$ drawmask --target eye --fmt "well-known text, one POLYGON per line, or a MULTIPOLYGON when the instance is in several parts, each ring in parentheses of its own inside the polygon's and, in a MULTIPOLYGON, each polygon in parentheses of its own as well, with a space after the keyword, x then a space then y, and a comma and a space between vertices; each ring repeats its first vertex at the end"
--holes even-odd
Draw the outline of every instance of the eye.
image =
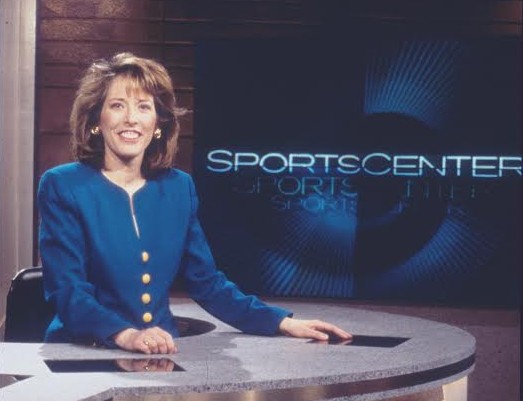
POLYGON ((149 103, 141 103, 139 106, 140 110, 147 111, 153 110, 152 109, 152 105, 149 103))
POLYGON ((112 102, 114 103, 110 103, 109 107, 112 109, 120 109, 124 107, 123 103, 119 102, 112 102))

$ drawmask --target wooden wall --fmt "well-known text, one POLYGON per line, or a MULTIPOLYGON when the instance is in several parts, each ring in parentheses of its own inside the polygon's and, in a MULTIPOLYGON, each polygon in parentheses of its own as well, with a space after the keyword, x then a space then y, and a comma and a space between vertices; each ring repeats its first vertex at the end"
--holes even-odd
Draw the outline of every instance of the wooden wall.
MULTIPOLYGON (((163 0, 40 0, 37 60, 37 156, 36 177, 50 167, 70 160, 68 118, 78 80, 83 70, 95 59, 109 56, 119 51, 131 51, 141 56, 154 58, 164 64, 170 71, 176 88, 176 92, 180 106, 193 109, 194 85, 194 44, 198 39, 229 37, 266 37, 302 35, 314 29, 315 23, 305 16, 303 1, 269 1, 163 0)), ((182 127, 177 165, 186 170, 191 171, 193 126, 192 115, 187 115, 182 121, 182 127)))
MULTIPOLYGON (((68 118, 78 79, 85 68, 95 59, 109 56, 119 51, 131 51, 141 56, 154 58, 167 66, 172 75, 180 105, 193 110, 194 96, 194 42, 203 39, 226 38, 301 37, 322 34, 337 36, 347 34, 345 28, 351 24, 400 26, 416 24, 420 29, 437 29, 442 26, 459 31, 521 35, 521 1, 474 1, 457 2, 405 0, 150 0, 38 0, 37 72, 35 182, 47 168, 70 160, 68 118)), ((191 172, 192 159, 193 127, 192 115, 187 115, 183 121, 177 166, 191 172)))

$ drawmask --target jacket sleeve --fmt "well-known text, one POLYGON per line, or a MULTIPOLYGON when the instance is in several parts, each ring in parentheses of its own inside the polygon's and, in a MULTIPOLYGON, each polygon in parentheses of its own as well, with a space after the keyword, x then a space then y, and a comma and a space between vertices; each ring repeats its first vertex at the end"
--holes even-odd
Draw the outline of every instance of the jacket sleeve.
POLYGON ((198 201, 193 181, 189 178, 189 188, 191 196, 191 205, 190 218, 184 254, 181 267, 181 272, 184 278, 187 291, 192 298, 209 313, 226 323, 246 333, 265 335, 273 335, 277 333, 280 322, 286 317, 293 316, 291 312, 282 308, 267 305, 256 297, 245 295, 235 284, 228 280, 223 273, 216 268, 212 255, 197 216, 198 201))
POLYGON ((41 180, 38 191, 37 199, 40 217, 39 243, 44 275, 44 290, 46 298, 54 305, 57 314, 67 332, 75 339, 82 341, 96 341, 110 347, 116 346, 110 337, 119 331, 134 326, 117 314, 98 303, 95 296, 95 288, 87 279, 87 267, 86 240, 78 207, 72 192, 60 176, 52 173, 45 173, 41 180))

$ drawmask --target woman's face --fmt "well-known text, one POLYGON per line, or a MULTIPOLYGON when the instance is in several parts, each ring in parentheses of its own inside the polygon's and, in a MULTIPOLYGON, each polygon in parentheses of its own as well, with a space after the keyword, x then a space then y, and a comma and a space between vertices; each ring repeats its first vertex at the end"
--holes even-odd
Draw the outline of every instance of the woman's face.
POLYGON ((104 167, 127 164, 135 162, 141 165, 145 151, 152 139, 154 131, 157 127, 157 116, 155 108, 154 99, 152 95, 138 88, 133 88, 128 78, 116 76, 111 82, 101 111, 99 125, 104 141, 105 152, 104 157, 104 167))

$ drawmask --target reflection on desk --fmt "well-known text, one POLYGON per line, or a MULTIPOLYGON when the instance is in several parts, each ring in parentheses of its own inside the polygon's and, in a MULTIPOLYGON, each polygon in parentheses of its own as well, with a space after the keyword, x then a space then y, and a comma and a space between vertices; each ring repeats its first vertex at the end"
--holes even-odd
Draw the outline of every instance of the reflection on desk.
POLYGON ((57 373, 99 372, 165 372, 184 371, 184 369, 169 358, 121 358, 117 359, 76 360, 43 360, 52 372, 57 373))

